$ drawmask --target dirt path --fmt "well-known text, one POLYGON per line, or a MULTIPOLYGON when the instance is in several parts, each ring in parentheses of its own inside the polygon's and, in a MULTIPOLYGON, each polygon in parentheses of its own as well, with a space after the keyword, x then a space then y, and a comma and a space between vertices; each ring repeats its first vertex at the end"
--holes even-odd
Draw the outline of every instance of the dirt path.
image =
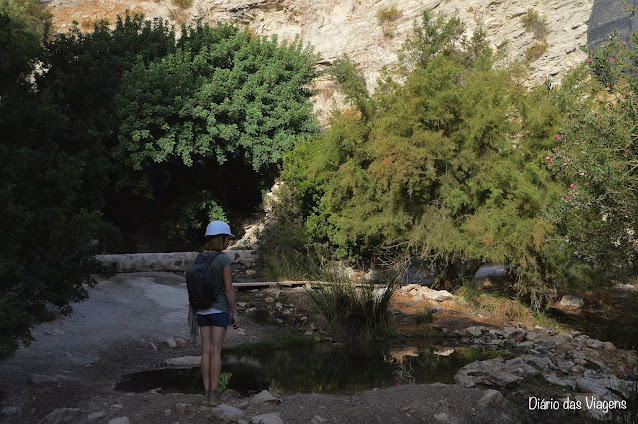
MULTIPOLYGON (((191 394, 127 393, 115 391, 114 386, 124 374, 163 366, 163 359, 198 354, 199 346, 187 343, 186 302, 182 276, 170 273, 122 273, 90 290, 90 300, 76 305, 72 316, 36 326, 34 333, 36 340, 29 347, 19 350, 14 357, 0 363, 1 421, 8 423, 57 423, 61 422, 94 423, 187 423, 224 422, 213 408, 201 406, 203 396, 191 394), (171 347, 166 343, 170 337, 180 346, 171 347)), ((224 401, 227 406, 238 408, 230 422, 250 422, 253 417, 268 413, 276 414, 279 420, 267 415, 262 422, 305 423, 369 423, 373 422, 410 423, 516 423, 522 420, 513 406, 494 391, 468 389, 453 385, 406 385, 345 396, 328 396, 312 394, 282 395, 280 403, 254 403, 228 392, 224 401)), ((231 346, 263 340, 268 329, 243 317, 241 330, 228 332, 227 345, 231 346)))

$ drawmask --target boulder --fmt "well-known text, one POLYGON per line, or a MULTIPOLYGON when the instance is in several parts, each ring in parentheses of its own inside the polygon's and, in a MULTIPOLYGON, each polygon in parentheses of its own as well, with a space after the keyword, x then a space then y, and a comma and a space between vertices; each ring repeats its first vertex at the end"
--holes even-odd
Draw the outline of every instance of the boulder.
POLYGON ((211 416, 219 420, 236 420, 241 418, 245 414, 242 410, 232 406, 226 404, 222 404, 217 406, 211 410, 211 416))
POLYGON ((280 414, 276 413, 270 413, 266 414, 259 415, 252 417, 251 421, 252 423, 271 424, 283 424, 283 420, 280 418, 280 414))
POLYGON ((560 305, 564 307, 568 307, 581 308, 584 306, 584 301, 582 298, 570 295, 564 295, 560 301, 560 305))

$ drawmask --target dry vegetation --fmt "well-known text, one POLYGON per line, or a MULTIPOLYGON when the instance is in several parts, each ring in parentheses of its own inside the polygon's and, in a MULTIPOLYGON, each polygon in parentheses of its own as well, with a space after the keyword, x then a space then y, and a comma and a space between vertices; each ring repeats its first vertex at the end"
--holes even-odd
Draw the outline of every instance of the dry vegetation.
POLYGON ((126 9, 130 11, 131 15, 136 14, 146 14, 145 8, 135 5, 133 8, 131 3, 116 0, 112 1, 89 0, 83 2, 70 4, 64 7, 54 7, 50 8, 53 20, 54 30, 58 32, 64 32, 71 27, 73 21, 77 21, 82 30, 87 31, 93 29, 93 24, 98 22, 103 19, 107 20, 112 25, 116 20, 117 15, 124 16, 126 9))

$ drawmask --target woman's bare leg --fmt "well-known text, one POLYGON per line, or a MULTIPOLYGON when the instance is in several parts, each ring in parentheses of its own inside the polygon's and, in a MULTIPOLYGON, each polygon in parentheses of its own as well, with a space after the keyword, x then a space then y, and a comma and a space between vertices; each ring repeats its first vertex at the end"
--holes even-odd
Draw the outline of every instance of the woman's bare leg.
POLYGON ((210 371, 211 359, 210 351, 211 349, 211 343, 213 335, 212 326, 200 326, 200 332, 202 343, 201 369, 201 373, 205 390, 207 391, 211 389, 210 371))
POLYGON ((218 388, 221 372, 222 365, 221 354, 222 347, 225 337, 227 331, 227 327, 215 327, 211 327, 210 359, 209 378, 210 385, 209 387, 212 391, 218 388))

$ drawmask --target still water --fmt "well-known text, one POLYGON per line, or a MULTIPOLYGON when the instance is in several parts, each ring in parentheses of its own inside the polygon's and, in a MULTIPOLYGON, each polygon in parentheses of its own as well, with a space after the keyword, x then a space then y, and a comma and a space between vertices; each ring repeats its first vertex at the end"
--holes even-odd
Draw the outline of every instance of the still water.
MULTIPOLYGON (((271 351, 262 351, 243 354, 230 354, 223 357, 223 371, 232 374, 227 387, 237 391, 244 396, 264 390, 279 394, 308 393, 342 394, 409 383, 453 383, 456 372, 470 362, 496 357, 497 353, 489 350, 464 348, 443 350, 408 348, 389 350, 363 356, 348 355, 343 350, 331 347, 317 347, 271 351)), ((200 368, 181 369, 163 368, 128 375, 114 388, 121 391, 138 392, 154 390, 160 393, 200 393, 202 389, 200 368)))

